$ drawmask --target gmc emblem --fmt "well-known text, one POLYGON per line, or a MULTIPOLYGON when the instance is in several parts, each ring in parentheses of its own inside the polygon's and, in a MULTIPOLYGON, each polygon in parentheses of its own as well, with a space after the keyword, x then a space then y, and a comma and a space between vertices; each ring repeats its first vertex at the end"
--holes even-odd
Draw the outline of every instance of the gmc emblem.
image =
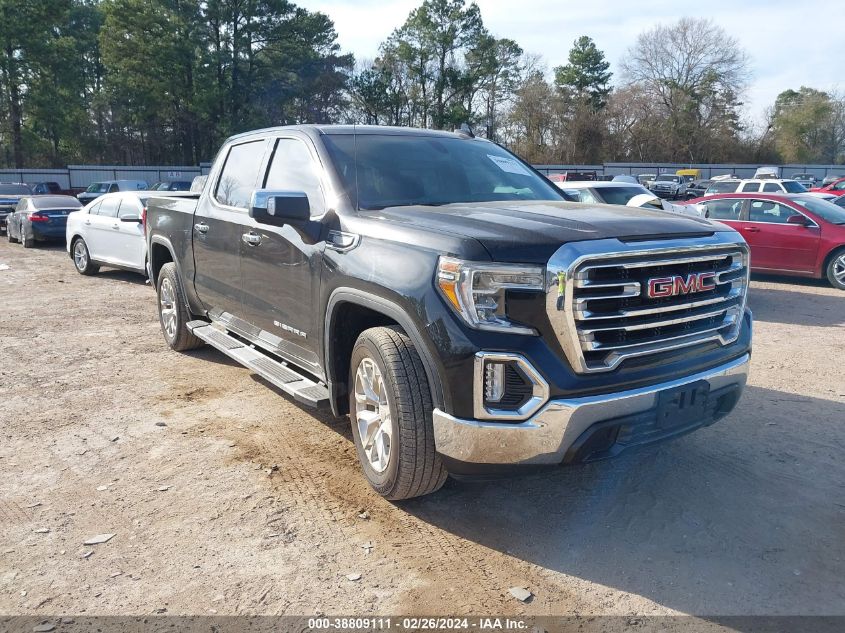
POLYGON ((685 276, 679 275, 649 279, 647 287, 647 296, 650 298, 662 298, 701 292, 715 289, 716 286, 715 281, 716 274, 712 272, 703 272, 701 273, 696 273, 685 276))

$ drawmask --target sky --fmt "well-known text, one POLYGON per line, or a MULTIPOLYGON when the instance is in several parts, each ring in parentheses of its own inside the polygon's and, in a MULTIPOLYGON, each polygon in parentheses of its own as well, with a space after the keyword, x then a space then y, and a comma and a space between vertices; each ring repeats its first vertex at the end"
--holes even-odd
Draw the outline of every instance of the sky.
MULTIPOLYGON (((605 53, 617 82, 620 63, 639 33, 649 30, 659 23, 669 24, 684 16, 710 18, 738 40, 750 56, 752 78, 744 99, 750 123, 759 125, 765 118, 765 112, 781 91, 806 85, 822 90, 838 90, 845 85, 840 79, 845 43, 837 14, 845 3, 841 0, 729 0, 680 1, 650 0, 476 0, 487 28, 494 36, 515 39, 527 53, 541 54, 550 69, 566 63, 569 50, 577 37, 588 34, 605 53), (831 25, 825 26, 825 15, 831 16, 831 25)), ((300 0, 298 4, 310 10, 322 11, 333 19, 343 51, 355 53, 356 59, 372 59, 377 56, 379 46, 422 0, 300 0)))

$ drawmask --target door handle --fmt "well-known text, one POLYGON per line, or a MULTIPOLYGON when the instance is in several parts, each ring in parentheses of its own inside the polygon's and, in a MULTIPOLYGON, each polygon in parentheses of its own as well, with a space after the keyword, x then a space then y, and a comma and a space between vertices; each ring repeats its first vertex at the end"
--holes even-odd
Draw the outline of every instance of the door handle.
POLYGON ((200 233, 204 234, 208 232, 209 228, 208 224, 202 223, 196 223, 194 226, 195 230, 200 233))
POLYGON ((748 226, 750 227, 745 227, 742 229, 749 232, 753 232, 755 233, 760 231, 761 230, 757 227, 753 226, 748 226))
POLYGON ((90 225, 91 223, 90 219, 89 221, 88 219, 85 223, 85 225, 90 225))
POLYGON ((252 246, 260 245, 262 238, 259 234, 250 231, 250 232, 243 234, 242 237, 243 242, 252 246))
POLYGON ((113 224, 112 228, 116 230, 119 230, 119 224, 113 224))

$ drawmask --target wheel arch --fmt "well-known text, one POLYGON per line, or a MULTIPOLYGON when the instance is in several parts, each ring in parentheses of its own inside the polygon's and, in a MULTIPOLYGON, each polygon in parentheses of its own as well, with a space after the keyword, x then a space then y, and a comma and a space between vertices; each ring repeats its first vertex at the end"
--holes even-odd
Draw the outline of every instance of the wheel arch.
POLYGON ((387 325, 397 325, 403 329, 413 343, 423 363, 430 390, 434 407, 443 409, 445 396, 437 366, 430 352, 425 338, 406 311, 395 302, 356 289, 340 288, 333 292, 327 304, 323 338, 324 364, 332 411, 336 415, 347 414, 348 374, 354 344, 361 332, 372 327, 387 325))
POLYGON ((830 263, 834 257, 841 253, 845 252, 845 244, 840 244, 830 249, 830 250, 824 257, 819 276, 820 278, 825 279, 827 275, 827 270, 830 263))

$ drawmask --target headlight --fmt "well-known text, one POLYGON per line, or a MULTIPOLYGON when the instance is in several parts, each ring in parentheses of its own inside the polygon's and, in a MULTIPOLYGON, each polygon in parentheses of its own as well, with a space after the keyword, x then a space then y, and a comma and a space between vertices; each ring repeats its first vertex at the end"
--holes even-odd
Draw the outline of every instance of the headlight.
POLYGON ((446 301, 464 320, 469 326, 476 329, 535 335, 538 333, 532 328, 515 324, 506 318, 505 292, 509 290, 540 291, 544 290, 544 268, 537 266, 474 262, 464 261, 449 257, 441 256, 439 260, 436 280, 439 289, 446 301))

